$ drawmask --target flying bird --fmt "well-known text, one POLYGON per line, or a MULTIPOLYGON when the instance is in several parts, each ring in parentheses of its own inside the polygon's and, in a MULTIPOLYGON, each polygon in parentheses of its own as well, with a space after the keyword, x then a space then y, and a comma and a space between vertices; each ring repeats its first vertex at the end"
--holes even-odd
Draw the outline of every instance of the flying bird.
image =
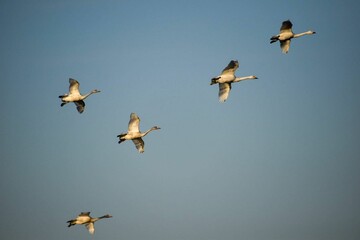
POLYGON ((220 103, 221 102, 225 102, 227 99, 229 95, 231 88, 231 84, 235 82, 239 82, 244 80, 257 79, 257 77, 253 75, 249 76, 241 77, 237 77, 235 76, 235 72, 239 66, 239 64, 237 60, 231 60, 227 67, 225 67, 220 75, 211 79, 211 81, 210 85, 217 84, 218 82, 219 86, 219 92, 218 94, 220 103))
POLYGON ((74 102, 79 113, 81 113, 83 112, 85 108, 85 104, 84 100, 92 94, 100 92, 98 89, 93 90, 87 94, 83 95, 80 94, 79 89, 79 83, 77 80, 70 78, 69 81, 70 84, 69 89, 69 93, 59 96, 60 99, 61 97, 62 104, 61 102, 61 107, 62 107, 66 104, 72 102, 74 102))
POLYGON ((137 113, 131 113, 130 118, 130 120, 128 126, 128 132, 126 133, 122 133, 117 136, 119 139, 118 143, 120 144, 122 142, 128 140, 132 140, 140 154, 144 152, 144 142, 142 138, 143 137, 145 136, 150 132, 154 130, 158 130, 161 128, 157 126, 155 126, 144 132, 140 132, 139 127, 140 122, 140 118, 135 114, 137 113))
POLYGON ((112 216, 108 214, 105 215, 100 217, 94 218, 93 219, 90 215, 90 212, 81 212, 76 218, 68 221, 66 222, 70 225, 67 226, 70 227, 74 225, 80 225, 84 224, 88 230, 90 234, 94 234, 95 229, 94 227, 94 223, 99 220, 105 218, 112 218, 112 216))
POLYGON ((310 30, 302 33, 296 34, 295 35, 292 31, 292 26, 293 26, 290 20, 287 20, 282 22, 282 25, 280 29, 280 34, 273 36, 270 39, 270 43, 273 43, 277 41, 280 41, 280 46, 282 50, 283 53, 288 53, 290 47, 291 39, 293 38, 297 38, 306 35, 311 35, 317 33, 315 32, 310 30))

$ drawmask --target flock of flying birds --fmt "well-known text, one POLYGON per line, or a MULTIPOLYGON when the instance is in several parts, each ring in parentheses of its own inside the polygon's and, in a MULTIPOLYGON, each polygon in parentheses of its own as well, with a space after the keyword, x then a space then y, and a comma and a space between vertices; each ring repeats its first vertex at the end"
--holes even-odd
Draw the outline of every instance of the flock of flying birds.
MULTIPOLYGON (((253 75, 244 77, 236 77, 235 72, 239 66, 238 60, 231 60, 229 64, 225 67, 220 75, 211 79, 210 85, 219 84, 219 91, 218 96, 220 102, 225 102, 229 95, 232 83, 239 82, 244 80, 257 79, 257 77, 253 75)), ((144 153, 144 141, 141 139, 151 131, 160 129, 160 127, 155 126, 144 132, 140 132, 139 126, 140 124, 140 119, 136 113, 131 113, 127 133, 122 133, 117 136, 119 139, 118 143, 128 140, 132 140, 139 153, 144 153)), ((69 89, 69 93, 59 96, 62 102, 61 107, 71 102, 75 104, 78 112, 81 113, 85 110, 85 104, 84 100, 92 94, 101 92, 96 89, 84 95, 81 95, 79 89, 79 83, 77 80, 70 78, 69 81, 70 85, 69 89)), ((281 23, 280 33, 270 38, 270 44, 279 41, 281 49, 283 53, 288 53, 290 47, 291 39, 300 37, 306 35, 311 35, 317 33, 313 31, 309 31, 297 34, 294 34, 292 30, 292 24, 289 19, 281 23)), ((105 218, 111 218, 112 216, 108 214, 103 216, 94 218, 90 216, 90 212, 81 212, 76 218, 68 221, 68 227, 84 224, 90 233, 90 234, 94 234, 94 223, 99 220, 105 218)))

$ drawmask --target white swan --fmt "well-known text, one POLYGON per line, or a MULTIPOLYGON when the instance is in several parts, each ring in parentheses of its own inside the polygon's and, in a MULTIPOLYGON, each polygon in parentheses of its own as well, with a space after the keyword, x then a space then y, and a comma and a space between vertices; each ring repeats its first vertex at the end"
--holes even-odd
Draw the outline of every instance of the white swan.
POLYGON ((105 218, 112 218, 112 216, 108 214, 105 215, 100 217, 94 218, 93 219, 90 215, 90 212, 81 212, 76 218, 68 221, 66 222, 69 223, 68 227, 70 227, 74 225, 78 225, 85 224, 85 225, 88 230, 90 234, 94 234, 95 229, 94 228, 94 223, 99 220, 105 218))
POLYGON ((211 81, 210 85, 214 84, 219 83, 219 94, 218 94, 220 103, 221 102, 225 102, 227 99, 229 95, 231 88, 231 83, 235 82, 239 82, 244 80, 257 79, 257 77, 253 75, 244 77, 237 77, 235 76, 235 72, 239 66, 239 64, 237 60, 231 60, 227 67, 222 71, 221 75, 218 76, 211 79, 211 81))
POLYGON ((317 33, 313 31, 302 32, 304 33, 294 34, 292 31, 292 26, 293 26, 289 19, 285 21, 283 22, 281 27, 280 30, 280 34, 273 36, 272 36, 270 40, 271 40, 270 43, 273 43, 279 40, 280 42, 280 46, 282 50, 283 53, 288 53, 290 47, 291 39, 293 38, 297 38, 306 35, 311 35, 317 33))
POLYGON ((128 132, 126 133, 122 133, 117 136, 119 139, 119 144, 124 141, 127 140, 132 140, 136 147, 139 152, 142 153, 144 152, 144 141, 141 139, 150 132, 154 130, 156 130, 160 129, 159 127, 155 126, 151 128, 145 132, 141 133, 139 129, 140 119, 136 114, 137 113, 131 113, 130 118, 130 120, 128 126, 128 132))
POLYGON ((74 103, 76 106, 79 113, 81 113, 83 112, 85 107, 85 102, 82 100, 84 100, 89 96, 92 94, 100 92, 99 90, 93 90, 87 94, 83 95, 80 94, 79 89, 79 83, 77 80, 70 78, 69 81, 70 85, 69 88, 69 92, 70 93, 59 96, 59 97, 62 100, 61 107, 70 102, 74 102, 74 103))

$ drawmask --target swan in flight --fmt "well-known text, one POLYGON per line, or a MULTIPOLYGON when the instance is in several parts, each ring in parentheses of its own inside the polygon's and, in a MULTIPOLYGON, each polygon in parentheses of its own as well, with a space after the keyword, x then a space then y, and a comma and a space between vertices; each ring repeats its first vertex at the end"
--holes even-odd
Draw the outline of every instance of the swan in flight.
POLYGON ((70 227, 74 225, 78 225, 85 224, 85 225, 88 230, 90 234, 94 234, 95 229, 94 228, 94 223, 99 220, 105 218, 112 218, 112 216, 108 214, 105 215, 100 217, 94 218, 93 219, 90 215, 90 212, 81 212, 76 218, 68 221, 66 222, 69 223, 68 227, 70 227))
POLYGON ((79 113, 81 113, 83 112, 85 108, 85 104, 84 100, 92 94, 100 92, 99 90, 93 90, 87 94, 83 95, 80 94, 79 89, 79 83, 77 80, 70 78, 69 81, 70 85, 69 88, 69 92, 70 93, 59 96, 60 99, 61 97, 62 104, 61 102, 61 107, 70 102, 74 102, 79 113))
POLYGON ((227 67, 222 71, 221 75, 218 76, 211 79, 211 81, 210 85, 214 84, 219 83, 219 94, 218 94, 220 103, 221 102, 225 102, 227 99, 229 95, 231 88, 231 84, 235 82, 239 82, 244 80, 257 79, 257 77, 253 75, 244 77, 237 77, 235 76, 235 72, 239 66, 239 64, 237 60, 231 60, 227 67))
POLYGON ((144 132, 140 132, 139 127, 140 122, 140 118, 135 114, 137 113, 131 113, 130 118, 130 120, 128 126, 128 132, 126 133, 122 133, 117 136, 119 139, 119 144, 124 141, 127 140, 132 140, 136 147, 139 152, 142 153, 144 152, 144 142, 142 139, 142 137, 146 136, 148 133, 154 130, 158 130, 161 128, 156 126, 155 126, 144 132))
POLYGON ((292 31, 292 26, 293 26, 289 19, 287 20, 282 22, 282 25, 280 29, 280 34, 273 36, 272 36, 270 40, 271 40, 270 43, 273 43, 279 40, 280 42, 280 46, 282 50, 283 53, 288 53, 290 47, 291 39, 293 38, 297 38, 306 35, 311 35, 317 33, 313 31, 302 32, 304 33, 294 34, 292 31))

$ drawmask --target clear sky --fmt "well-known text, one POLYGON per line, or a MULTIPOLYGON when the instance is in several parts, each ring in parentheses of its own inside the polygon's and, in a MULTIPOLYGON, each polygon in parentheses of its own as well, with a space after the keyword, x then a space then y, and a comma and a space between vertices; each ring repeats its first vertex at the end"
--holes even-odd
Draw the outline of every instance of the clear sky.
POLYGON ((276 1, 196 1, 39 1, 1 0, 0 5, 0 78, 1 82, 0 187, 0 239, 61 240, 65 239, 188 240, 339 240, 360 240, 360 77, 359 18, 360 4, 356 1, 276 1), (231 59, 237 59, 240 64, 236 76, 256 75, 259 79, 234 84, 228 100, 222 104, 218 102, 218 85, 210 86, 210 79, 218 75, 231 59), (131 111, 141 117, 141 129, 146 130, 157 124, 162 129, 145 136, 145 153, 139 155, 131 141, 118 144, 117 134, 126 131, 131 111), (86 93, 96 88, 102 92, 87 98, 85 113, 78 114, 73 103, 61 108, 58 96, 68 91, 69 77, 79 80, 81 93, 86 93), (313 30, 318 34, 294 39, 287 55, 282 54, 278 43, 270 45, 270 37, 278 33, 282 20, 292 20, 294 33, 313 30), (67 227, 66 221, 83 211, 90 211, 94 217, 109 213, 113 218, 95 223, 95 235, 91 236, 83 226, 67 227))

